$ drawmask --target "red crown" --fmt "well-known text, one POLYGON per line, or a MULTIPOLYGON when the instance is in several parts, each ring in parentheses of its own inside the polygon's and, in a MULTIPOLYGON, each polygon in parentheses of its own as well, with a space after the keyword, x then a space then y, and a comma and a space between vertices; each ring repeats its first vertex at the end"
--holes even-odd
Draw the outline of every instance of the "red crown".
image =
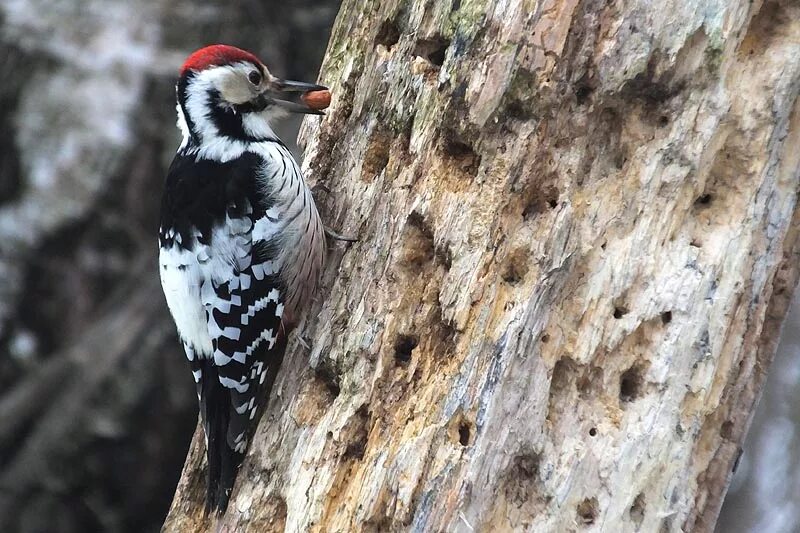
POLYGON ((208 46, 200 49, 191 54, 184 63, 180 71, 181 77, 189 71, 201 71, 210 67, 224 65, 242 61, 248 61, 257 66, 260 62, 257 57, 251 53, 233 46, 216 44, 208 46))

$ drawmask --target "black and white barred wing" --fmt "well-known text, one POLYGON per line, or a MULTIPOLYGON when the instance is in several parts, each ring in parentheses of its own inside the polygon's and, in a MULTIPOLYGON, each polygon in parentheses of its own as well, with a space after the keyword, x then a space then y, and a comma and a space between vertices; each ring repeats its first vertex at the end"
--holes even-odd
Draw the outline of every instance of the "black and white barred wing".
POLYGON ((273 254, 268 243, 262 240, 252 242, 254 221, 250 212, 243 217, 226 219, 227 241, 220 235, 215 235, 216 253, 226 246, 229 265, 215 268, 216 272, 201 287, 201 299, 206 309, 208 329, 212 342, 214 364, 221 386, 230 392, 230 408, 226 438, 227 445, 239 454, 245 451, 250 429, 263 400, 265 400, 282 360, 285 349, 286 337, 282 324, 284 304, 283 294, 273 254))

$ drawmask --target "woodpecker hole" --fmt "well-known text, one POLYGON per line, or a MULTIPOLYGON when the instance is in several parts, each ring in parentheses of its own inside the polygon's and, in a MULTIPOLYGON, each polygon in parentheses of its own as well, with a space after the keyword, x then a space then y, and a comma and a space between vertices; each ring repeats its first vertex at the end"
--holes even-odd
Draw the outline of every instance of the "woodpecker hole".
POLYGON ((661 314, 661 320, 662 324, 666 325, 669 324, 672 320, 672 312, 670 311, 666 311, 661 314))
POLYGON ((626 403, 634 402, 640 395, 644 380, 643 378, 641 369, 634 365, 627 370, 621 375, 620 380, 619 398, 621 402, 626 403))
POLYGON ((393 138, 389 131, 379 126, 378 126, 371 132, 362 162, 361 179, 366 182, 370 182, 377 178, 388 164, 390 156, 390 149, 393 138))
POLYGON ((521 479, 530 480, 534 480, 538 475, 540 466, 540 459, 539 455, 532 453, 528 453, 519 455, 514 458, 513 463, 514 468, 517 474, 521 479))
POLYGON ((548 343, 550 339, 550 338, 549 334, 544 333, 540 338, 541 342, 544 343, 548 343))
POLYGON ((504 262, 502 272, 502 280, 511 285, 516 285, 524 279, 528 272, 528 262, 529 258, 526 250, 519 248, 509 253, 504 262))
POLYGON ((662 127, 666 127, 669 123, 669 118, 665 115, 663 115, 659 117, 658 122, 658 126, 664 128, 662 127))
POLYGON ((464 448, 470 444, 470 438, 471 434, 469 422, 464 421, 458 426, 459 442, 464 448))
POLYGON ((329 394, 335 399, 340 393, 339 377, 330 364, 324 363, 320 363, 314 370, 315 376, 325 387, 329 394))
POLYGON ((530 512, 530 516, 534 516, 543 511, 551 498, 541 490, 545 487, 539 482, 542 461, 541 456, 531 450, 522 449, 520 453, 512 458, 508 466, 502 473, 500 477, 501 483, 501 489, 507 501, 519 509, 526 509, 530 512))
POLYGON ((598 515, 598 501, 595 497, 584 499, 577 507, 577 514, 579 522, 586 525, 593 525, 598 515))
POLYGON ((713 200, 713 195, 709 193, 706 193, 697 198, 697 199, 694 204, 700 207, 704 207, 707 206, 711 204, 713 200))
POLYGON ((540 456, 532 452, 528 452, 517 455, 513 458, 507 470, 502 477, 503 481, 504 490, 508 500, 521 505, 530 505, 536 501, 539 487, 537 481, 539 476, 540 466, 540 456))
POLYGON ((733 428, 734 424, 731 420, 727 420, 722 424, 720 432, 721 437, 726 440, 731 440, 733 435, 733 428))
POLYGON ((616 319, 620 319, 624 316, 629 313, 629 311, 626 307, 622 306, 615 306, 614 309, 613 313, 613 317, 616 319))
POLYGON ((442 66, 445 59, 447 49, 450 45, 450 41, 440 36, 437 36, 429 39, 424 39, 417 41, 413 54, 426 59, 432 64, 438 67, 442 66))
POLYGON ((577 371, 577 365, 575 361, 568 356, 564 356, 555 363, 552 373, 550 388, 550 395, 564 391, 569 387, 572 380, 577 371))
POLYGON ((585 84, 578 87, 575 93, 576 99, 577 104, 581 106, 585 104, 593 92, 593 88, 585 84))
POLYGON ((349 443, 345 451, 345 457, 350 458, 357 460, 363 459, 365 452, 365 442, 362 440, 359 440, 349 443))
POLYGON ((554 186, 539 188, 532 188, 529 194, 524 208, 522 214, 523 219, 527 221, 539 214, 556 208, 558 205, 559 192, 554 186))
POLYGON ((635 525, 637 530, 639 530, 643 521, 646 507, 645 497, 643 493, 639 493, 634 500, 629 510, 630 521, 635 525))
POLYGON ((407 268, 404 269, 409 276, 417 277, 422 269, 422 266, 432 261, 435 257, 435 251, 433 231, 430 226, 421 213, 414 211, 408 215, 404 231, 400 259, 400 265, 407 268))
POLYGON ((410 335, 399 335, 396 340, 394 346, 395 361, 399 365, 404 365, 410 362, 413 350, 418 344, 418 338, 410 335))
POLYGON ((472 146, 466 142, 454 131, 445 132, 441 145, 444 154, 450 158, 454 167, 461 170, 465 174, 471 177, 476 176, 479 167, 481 158, 475 152, 472 146))
POLYGON ((362 405, 348 420, 343 429, 342 433, 349 441, 344 452, 344 457, 349 459, 360 460, 364 457, 367 445, 369 425, 369 414, 365 405, 362 405))
POLYGON ((593 427, 589 429, 589 434, 591 437, 595 437, 596 436, 598 432, 597 428, 593 427))
POLYGON ((385 20, 381 25, 376 36, 375 41, 375 45, 382 45, 389 49, 398 42, 401 34, 400 30, 396 22, 391 20, 385 20))
POLYGON ((447 245, 436 247, 434 254, 436 262, 443 266, 447 270, 451 269, 453 255, 451 250, 447 245))

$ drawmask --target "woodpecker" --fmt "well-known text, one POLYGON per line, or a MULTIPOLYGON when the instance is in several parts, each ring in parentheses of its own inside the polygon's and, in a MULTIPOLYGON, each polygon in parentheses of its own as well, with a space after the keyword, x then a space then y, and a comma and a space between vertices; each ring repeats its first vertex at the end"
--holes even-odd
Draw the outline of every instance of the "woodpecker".
POLYGON ((321 85, 278 79, 254 54, 229 45, 212 45, 192 53, 182 66, 176 88, 178 124, 183 139, 167 174, 162 202, 159 236, 159 268, 162 287, 195 381, 206 444, 208 467, 206 511, 224 512, 249 440, 284 356, 288 333, 296 326, 314 292, 324 260, 325 234, 316 206, 296 161, 272 128, 273 122, 288 113, 324 114, 303 101, 308 93, 328 90, 321 85))

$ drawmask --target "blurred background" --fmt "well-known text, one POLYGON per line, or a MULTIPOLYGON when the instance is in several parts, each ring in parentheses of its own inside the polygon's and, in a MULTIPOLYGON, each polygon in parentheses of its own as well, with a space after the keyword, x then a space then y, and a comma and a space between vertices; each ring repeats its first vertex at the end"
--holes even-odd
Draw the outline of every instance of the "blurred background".
MULTIPOLYGON (((156 267, 158 213, 164 176, 180 140, 175 123, 174 85, 180 64, 193 49, 220 41, 254 51, 278 76, 315 82, 338 5, 337 0, 213 0, 129 2, 125 0, 0 0, 0 532, 158 532, 170 503, 197 418, 194 388, 159 286, 156 267)), ((295 120, 277 133, 293 145, 299 123, 295 120)))
MULTIPOLYGON (((279 76, 315 82, 338 4, 336 0, 152 1, 144 3, 121 0, 0 0, 0 532, 158 532, 170 502, 196 421, 196 400, 184 357, 163 301, 156 270, 158 208, 163 178, 180 139, 175 124, 174 85, 178 66, 193 49, 219 41, 252 50, 279 76)), ((795 305, 786 323, 784 337, 718 526, 720 532, 792 532, 800 525, 800 447, 796 429, 800 411, 800 308, 795 305)), ((294 143, 298 122, 287 123, 280 133, 286 143, 294 143)))

